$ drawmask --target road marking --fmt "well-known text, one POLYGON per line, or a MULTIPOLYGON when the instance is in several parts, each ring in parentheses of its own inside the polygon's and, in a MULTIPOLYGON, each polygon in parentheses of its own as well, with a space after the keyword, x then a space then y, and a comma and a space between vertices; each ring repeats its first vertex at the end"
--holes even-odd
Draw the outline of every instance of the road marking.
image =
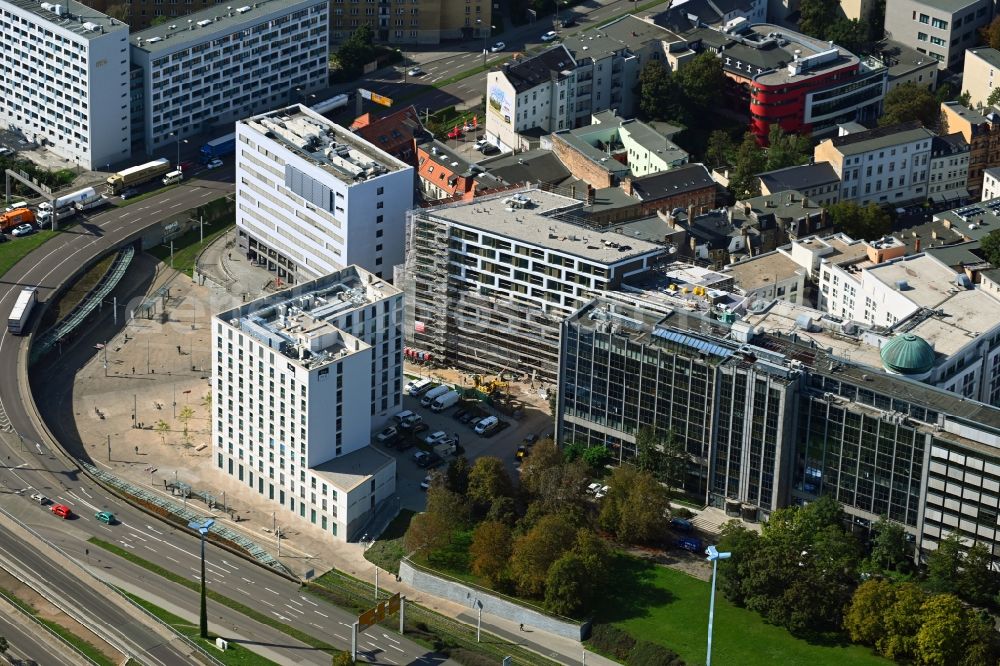
POLYGON ((295 608, 288 604, 285 604, 285 606, 294 612, 305 615, 304 614, 304 612, 295 608))
POLYGON ((387 634, 383 632, 382 636, 388 640, 394 643, 399 643, 399 641, 393 638, 387 634))
POLYGON ((243 576, 242 580, 248 583, 254 583, 251 580, 244 577, 243 576))
POLYGON ((83 494, 87 495, 88 498, 93 499, 93 497, 87 491, 85 487, 81 486, 80 490, 83 494))
POLYGON ((130 537, 138 539, 144 542, 147 542, 147 539, 143 538, 133 531, 133 532, 130 533, 130 537))
POLYGON ((322 630, 323 628, 319 625, 315 623, 310 623, 310 625, 322 630))
POLYGON ((343 641, 347 641, 347 638, 338 634, 334 632, 333 635, 343 641))
POLYGON ((390 643, 389 647, 396 649, 402 653, 405 653, 405 651, 399 647, 395 645, 391 645, 390 643))
POLYGON ((155 529, 151 526, 149 525, 145 525, 148 530, 157 534, 165 534, 155 529))
POLYGON ((275 605, 263 599, 260 599, 261 602, 266 604, 267 605, 272 607, 273 609, 275 606, 275 605))
POLYGON ((279 595, 279 593, 266 587, 264 589, 267 591, 273 593, 271 594, 279 595))
POLYGON ((131 545, 124 541, 119 541, 124 547, 128 548, 135 549, 135 546, 131 545))
POLYGON ((316 609, 315 613, 323 617, 328 619, 329 617, 329 616, 317 610, 316 609))
POLYGON ((236 588, 238 591, 248 596, 251 596, 249 592, 248 592, 242 588, 236 588))
POLYGON ((305 597, 300 597, 300 599, 314 606, 318 607, 318 604, 312 601, 305 597))
POLYGON ((186 205, 185 202, 181 202, 179 203, 169 207, 170 208, 175 208, 184 205, 186 205))
POLYGON ((289 599, 290 603, 294 603, 301 607, 304 605, 300 602, 293 599, 289 599))
POLYGON ((147 545, 143 547, 150 551, 155 553, 158 552, 157 550, 147 545))
POLYGON ((168 556, 164 556, 169 560, 170 560, 175 563, 180 564, 179 561, 172 557, 167 555, 168 556))

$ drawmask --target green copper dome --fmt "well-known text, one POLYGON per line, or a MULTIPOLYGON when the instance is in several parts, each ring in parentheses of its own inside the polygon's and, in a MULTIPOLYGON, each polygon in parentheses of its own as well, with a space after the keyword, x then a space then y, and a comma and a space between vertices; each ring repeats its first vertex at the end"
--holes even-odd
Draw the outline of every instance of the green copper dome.
POLYGON ((928 373, 933 368, 935 361, 935 353, 932 347, 921 337, 911 334, 901 334, 894 337, 882 346, 880 353, 883 364, 888 371, 904 375, 919 375, 928 373))

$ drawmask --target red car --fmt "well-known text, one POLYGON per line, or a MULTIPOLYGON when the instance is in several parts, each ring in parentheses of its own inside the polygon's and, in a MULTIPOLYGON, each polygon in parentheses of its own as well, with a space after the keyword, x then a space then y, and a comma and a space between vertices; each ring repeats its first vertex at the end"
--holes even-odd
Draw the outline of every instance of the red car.
POLYGON ((187 174, 194 171, 196 166, 194 162, 189 161, 185 161, 178 164, 178 169, 187 174))
POLYGON ((66 506, 62 504, 55 504, 49 509, 53 514, 64 519, 69 519, 72 515, 71 510, 66 506))
POLYGON ((456 126, 446 134, 449 139, 458 139, 462 137, 463 133, 462 129, 456 126))

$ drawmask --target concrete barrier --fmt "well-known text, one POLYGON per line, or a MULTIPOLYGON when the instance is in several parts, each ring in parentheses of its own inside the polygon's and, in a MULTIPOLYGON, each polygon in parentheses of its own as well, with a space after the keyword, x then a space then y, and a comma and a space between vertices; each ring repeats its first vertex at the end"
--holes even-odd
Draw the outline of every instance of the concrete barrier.
POLYGON ((475 611, 481 607, 482 612, 530 627, 533 630, 539 630, 580 642, 590 636, 590 622, 579 622, 550 615, 539 609, 529 607, 495 593, 446 578, 414 565, 408 559, 400 561, 399 574, 403 582, 422 592, 466 606, 475 611))

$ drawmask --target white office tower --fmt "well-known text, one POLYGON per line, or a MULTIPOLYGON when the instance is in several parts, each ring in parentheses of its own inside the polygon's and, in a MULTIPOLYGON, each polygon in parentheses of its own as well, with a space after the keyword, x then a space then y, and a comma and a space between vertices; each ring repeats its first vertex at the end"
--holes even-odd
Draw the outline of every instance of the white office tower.
POLYGON ((402 293, 366 270, 353 266, 222 313, 213 318, 213 444, 216 467, 299 517, 341 540, 353 540, 395 490, 395 460, 369 445, 373 428, 379 428, 400 405, 402 372, 402 293))
POLYGON ((306 100, 310 93, 328 84, 328 0, 264 0, 244 5, 214 5, 133 34, 130 39, 131 61, 138 71, 133 90, 136 117, 135 140, 149 154, 171 155, 176 141, 206 132, 222 135, 231 133, 235 121, 276 107, 306 100))
POLYGON ((65 159, 69 168, 101 169, 130 157, 130 140, 128 26, 77 2, 67 3, 36 2, 29 0, 0 0, 0 126, 20 131, 25 137, 65 159))
POLYGON ((413 207, 414 185, 413 168, 346 129, 303 106, 295 105, 237 122, 236 168, 237 222, 239 246, 246 255, 290 283, 313 279, 350 265, 357 265, 381 277, 391 279, 393 266, 402 262, 406 211, 413 207))

